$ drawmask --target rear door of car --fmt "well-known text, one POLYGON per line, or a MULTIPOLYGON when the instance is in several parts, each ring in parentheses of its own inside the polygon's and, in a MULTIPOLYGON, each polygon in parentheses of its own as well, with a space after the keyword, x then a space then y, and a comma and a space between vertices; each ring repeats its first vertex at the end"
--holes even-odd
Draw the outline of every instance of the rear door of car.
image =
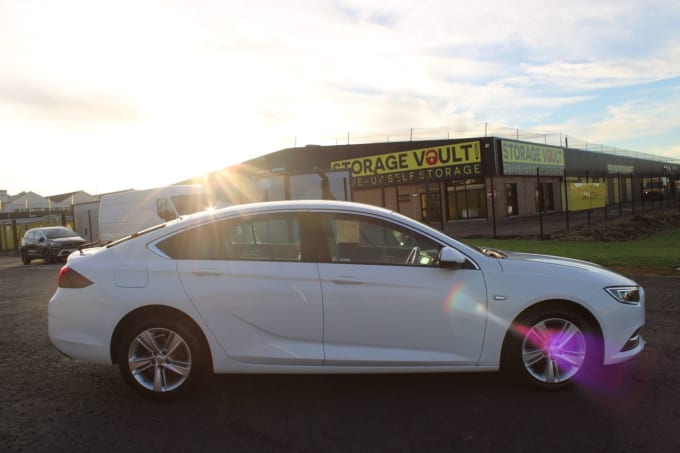
POLYGON ((298 213, 266 214, 215 222, 185 231, 158 245, 159 249, 176 258, 179 275, 187 294, 226 353, 235 360, 257 364, 294 365, 320 365, 323 360, 323 317, 321 291, 316 263, 302 260, 300 222, 298 213))
POLYGON ((319 264, 324 303, 324 334, 325 366, 404 366, 473 365, 478 362, 486 326, 486 289, 482 274, 472 263, 457 269, 438 267, 437 260, 441 244, 403 227, 368 216, 340 214, 323 214, 316 221, 328 239, 330 259, 319 264))
POLYGON ((44 236, 41 230, 33 230, 29 235, 27 243, 27 249, 29 255, 41 257, 41 245, 45 242, 41 243, 40 240, 42 237, 44 242, 44 236))

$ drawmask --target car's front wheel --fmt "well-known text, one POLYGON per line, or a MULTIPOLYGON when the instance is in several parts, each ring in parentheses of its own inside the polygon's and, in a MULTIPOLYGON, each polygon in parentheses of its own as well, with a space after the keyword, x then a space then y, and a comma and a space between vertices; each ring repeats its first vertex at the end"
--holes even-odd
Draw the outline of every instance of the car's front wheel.
POLYGON ((555 308, 540 310, 520 318, 513 326, 503 359, 509 361, 503 365, 529 382, 545 388, 555 389, 564 387, 580 377, 597 369, 601 363, 601 352, 602 344, 600 336, 590 323, 580 315, 564 309, 555 308))
POLYGON ((24 265, 29 265, 31 261, 31 260, 30 256, 29 258, 26 251, 21 251, 21 259, 24 265))
POLYGON ((55 260, 50 250, 46 248, 43 251, 43 257, 44 261, 46 264, 50 264, 54 263, 54 259, 55 260))
POLYGON ((163 317, 153 320, 143 320, 133 323, 123 334, 118 353, 118 364, 123 377, 136 390, 146 396, 156 399, 171 399, 183 393, 195 383, 203 372, 203 362, 204 352, 195 333, 182 322, 170 317, 163 317))

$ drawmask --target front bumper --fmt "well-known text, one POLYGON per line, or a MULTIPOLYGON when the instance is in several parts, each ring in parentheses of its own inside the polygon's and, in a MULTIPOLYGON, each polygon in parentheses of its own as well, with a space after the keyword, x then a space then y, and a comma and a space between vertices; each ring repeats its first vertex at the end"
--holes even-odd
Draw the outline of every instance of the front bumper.
POLYGON ((602 325, 605 342, 605 348, 604 365, 609 365, 623 362, 632 358, 638 354, 644 349, 646 344, 640 332, 645 323, 645 293, 643 288, 640 288, 640 303, 633 305, 622 304, 618 302, 608 301, 611 305, 611 309, 607 313, 606 323, 602 325))

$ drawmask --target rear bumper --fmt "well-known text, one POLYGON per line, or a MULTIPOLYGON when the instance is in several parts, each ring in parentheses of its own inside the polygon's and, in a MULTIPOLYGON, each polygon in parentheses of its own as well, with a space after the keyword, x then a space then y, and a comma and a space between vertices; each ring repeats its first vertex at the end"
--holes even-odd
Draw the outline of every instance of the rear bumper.
POLYGON ((82 298, 74 299, 68 299, 69 289, 58 288, 48 305, 48 335, 55 348, 65 355, 72 358, 102 364, 112 365, 110 353, 110 341, 113 328, 110 324, 111 320, 117 319, 115 313, 108 310, 102 310, 102 303, 83 303, 82 298))

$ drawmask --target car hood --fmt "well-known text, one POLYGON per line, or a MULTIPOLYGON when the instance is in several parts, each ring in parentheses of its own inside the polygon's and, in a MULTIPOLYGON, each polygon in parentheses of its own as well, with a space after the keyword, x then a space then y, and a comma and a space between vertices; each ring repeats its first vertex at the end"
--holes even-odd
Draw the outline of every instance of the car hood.
POLYGON ((503 251, 508 260, 514 260, 529 261, 546 264, 551 264, 575 267, 587 270, 591 270, 593 268, 603 269, 602 266, 586 261, 572 258, 548 255, 536 254, 520 252, 503 251))
POLYGON ((498 260, 502 267, 506 271, 512 271, 529 270, 522 268, 530 267, 532 272, 538 274, 577 273, 588 272, 592 276, 596 278, 602 278, 616 284, 636 284, 633 281, 604 267, 594 263, 577 259, 564 257, 520 252, 502 251, 505 257, 498 260))

